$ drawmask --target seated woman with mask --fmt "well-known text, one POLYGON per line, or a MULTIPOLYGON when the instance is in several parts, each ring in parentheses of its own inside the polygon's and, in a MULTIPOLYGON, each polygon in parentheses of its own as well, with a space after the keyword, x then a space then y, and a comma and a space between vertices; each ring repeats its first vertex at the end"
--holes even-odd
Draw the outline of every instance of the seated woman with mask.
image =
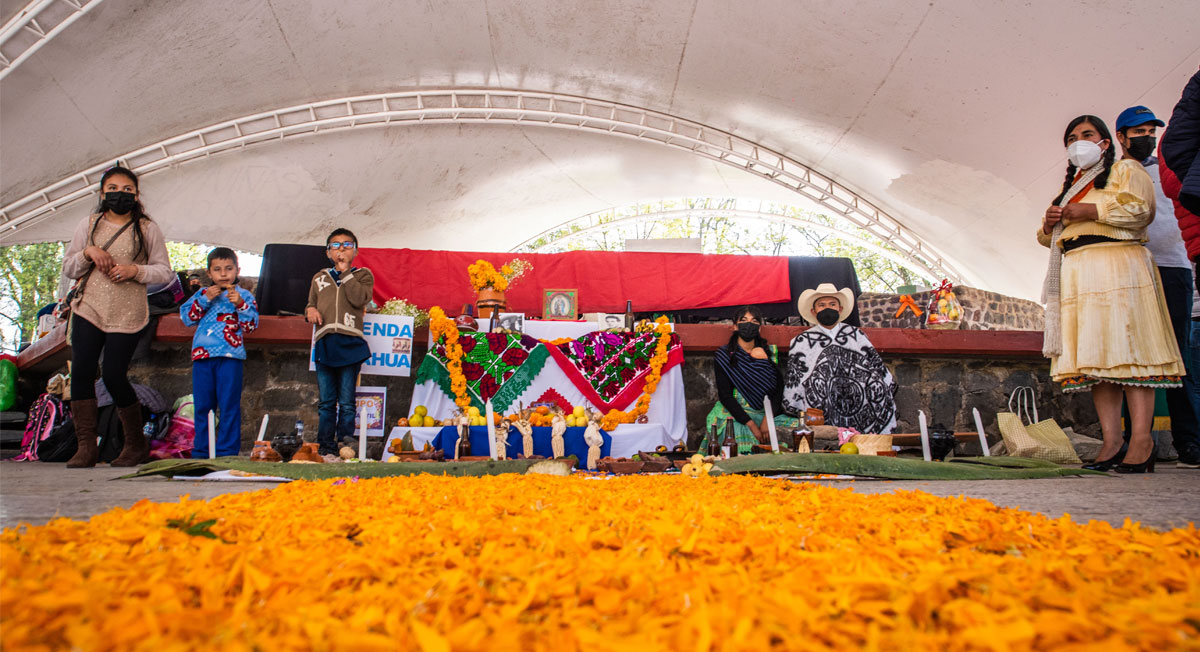
POLYGON ((804 290, 798 301, 799 314, 814 326, 799 334, 792 342, 789 354, 783 394, 783 407, 790 414, 803 415, 807 407, 823 410, 826 425, 853 428, 862 433, 889 434, 896 425, 895 382, 880 356, 859 328, 841 322, 850 315, 854 307, 854 293, 848 288, 837 290, 832 284, 822 283, 814 290, 804 290))
POLYGON ((723 439, 726 419, 732 418, 740 453, 748 453, 754 444, 769 442, 769 433, 765 416, 764 398, 769 396, 777 428, 799 428, 799 421, 785 414, 781 403, 783 383, 779 362, 778 347, 768 344, 759 331, 763 321, 761 313, 756 307, 746 306, 738 309, 735 318, 734 331, 727 345, 717 350, 714 356, 714 370, 719 401, 706 417, 705 435, 700 444, 700 450, 706 450, 708 435, 714 425, 718 425, 718 437, 723 439))

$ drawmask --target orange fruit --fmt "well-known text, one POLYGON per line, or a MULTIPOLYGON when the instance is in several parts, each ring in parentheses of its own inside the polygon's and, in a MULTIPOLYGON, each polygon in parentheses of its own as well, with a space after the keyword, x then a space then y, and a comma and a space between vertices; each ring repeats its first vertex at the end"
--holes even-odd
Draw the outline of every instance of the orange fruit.
POLYGON ((545 415, 549 414, 549 407, 544 405, 539 405, 536 409, 537 414, 541 415, 545 415))

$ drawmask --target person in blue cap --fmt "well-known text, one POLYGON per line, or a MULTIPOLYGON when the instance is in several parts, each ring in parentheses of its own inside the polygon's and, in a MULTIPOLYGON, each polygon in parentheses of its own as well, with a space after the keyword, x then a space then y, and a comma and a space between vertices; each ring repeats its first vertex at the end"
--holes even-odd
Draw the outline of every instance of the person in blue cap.
MULTIPOLYGON (((1157 129, 1166 125, 1148 108, 1140 105, 1130 107, 1121 112, 1116 121, 1116 137, 1121 147, 1122 157, 1142 163, 1155 187, 1155 217, 1145 230, 1148 240, 1145 245, 1152 255, 1160 275, 1173 331, 1181 352, 1189 352, 1189 347, 1193 294, 1193 271, 1175 214, 1172 201, 1165 196, 1160 179, 1159 164, 1155 155, 1157 144, 1157 129)), ((1181 467, 1200 466, 1200 427, 1194 406, 1189 397, 1195 389, 1194 369, 1189 369, 1189 374, 1183 378, 1184 387, 1165 389, 1173 441, 1181 467)))

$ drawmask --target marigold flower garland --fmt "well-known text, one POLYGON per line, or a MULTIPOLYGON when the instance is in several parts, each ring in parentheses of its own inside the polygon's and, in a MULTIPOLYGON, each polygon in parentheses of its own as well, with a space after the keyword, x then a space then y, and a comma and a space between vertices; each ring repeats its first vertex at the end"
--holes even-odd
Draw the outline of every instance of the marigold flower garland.
POLYGON ((463 350, 459 340, 459 331, 455 323, 447 317, 443 309, 438 306, 433 306, 429 312, 430 323, 429 328, 432 339, 435 343, 444 338, 447 361, 447 369, 451 382, 451 388, 455 395, 454 403, 464 411, 471 406, 471 399, 467 392, 467 382, 462 367, 463 350))
POLYGON ((626 412, 614 408, 604 415, 601 422, 601 429, 610 432, 622 423, 634 423, 641 416, 647 413, 653 395, 661 378, 661 370, 667 359, 671 336, 671 329, 668 318, 660 315, 655 321, 654 332, 659 335, 654 355, 652 356, 645 380, 644 390, 632 410, 626 412))
POLYGON ((608 480, 507 475, 472 479, 426 475, 382 480, 297 482, 262 491, 114 509, 83 522, 59 518, 44 526, 7 529, 0 536, 0 649, 281 650, 651 650, 1174 650, 1195 648, 1200 638, 1200 533, 1194 526, 1161 532, 1134 525, 1080 524, 964 498, 940 498, 919 492, 873 494, 753 477, 698 478, 647 476, 608 480))

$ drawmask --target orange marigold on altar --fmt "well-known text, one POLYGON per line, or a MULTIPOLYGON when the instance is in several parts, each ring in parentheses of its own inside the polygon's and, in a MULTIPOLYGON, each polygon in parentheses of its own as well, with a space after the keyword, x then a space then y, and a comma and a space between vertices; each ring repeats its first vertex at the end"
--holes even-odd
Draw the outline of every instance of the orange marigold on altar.
POLYGON ((448 360, 446 367, 451 379, 451 387, 455 396, 454 403, 463 410, 469 409, 471 402, 467 390, 467 383, 462 368, 463 349, 459 341, 459 331, 454 322, 447 317, 443 309, 438 306, 433 306, 429 312, 431 337, 435 343, 444 337, 446 353, 448 360))
POLYGON ((627 412, 615 409, 610 410, 603 418, 601 422, 601 429, 610 432, 622 423, 635 423, 638 418, 647 413, 653 395, 661 378, 661 370, 667 359, 672 330, 668 319, 665 315, 656 318, 654 331, 659 336, 654 355, 651 359, 649 371, 646 377, 642 395, 638 399, 633 409, 627 412))

